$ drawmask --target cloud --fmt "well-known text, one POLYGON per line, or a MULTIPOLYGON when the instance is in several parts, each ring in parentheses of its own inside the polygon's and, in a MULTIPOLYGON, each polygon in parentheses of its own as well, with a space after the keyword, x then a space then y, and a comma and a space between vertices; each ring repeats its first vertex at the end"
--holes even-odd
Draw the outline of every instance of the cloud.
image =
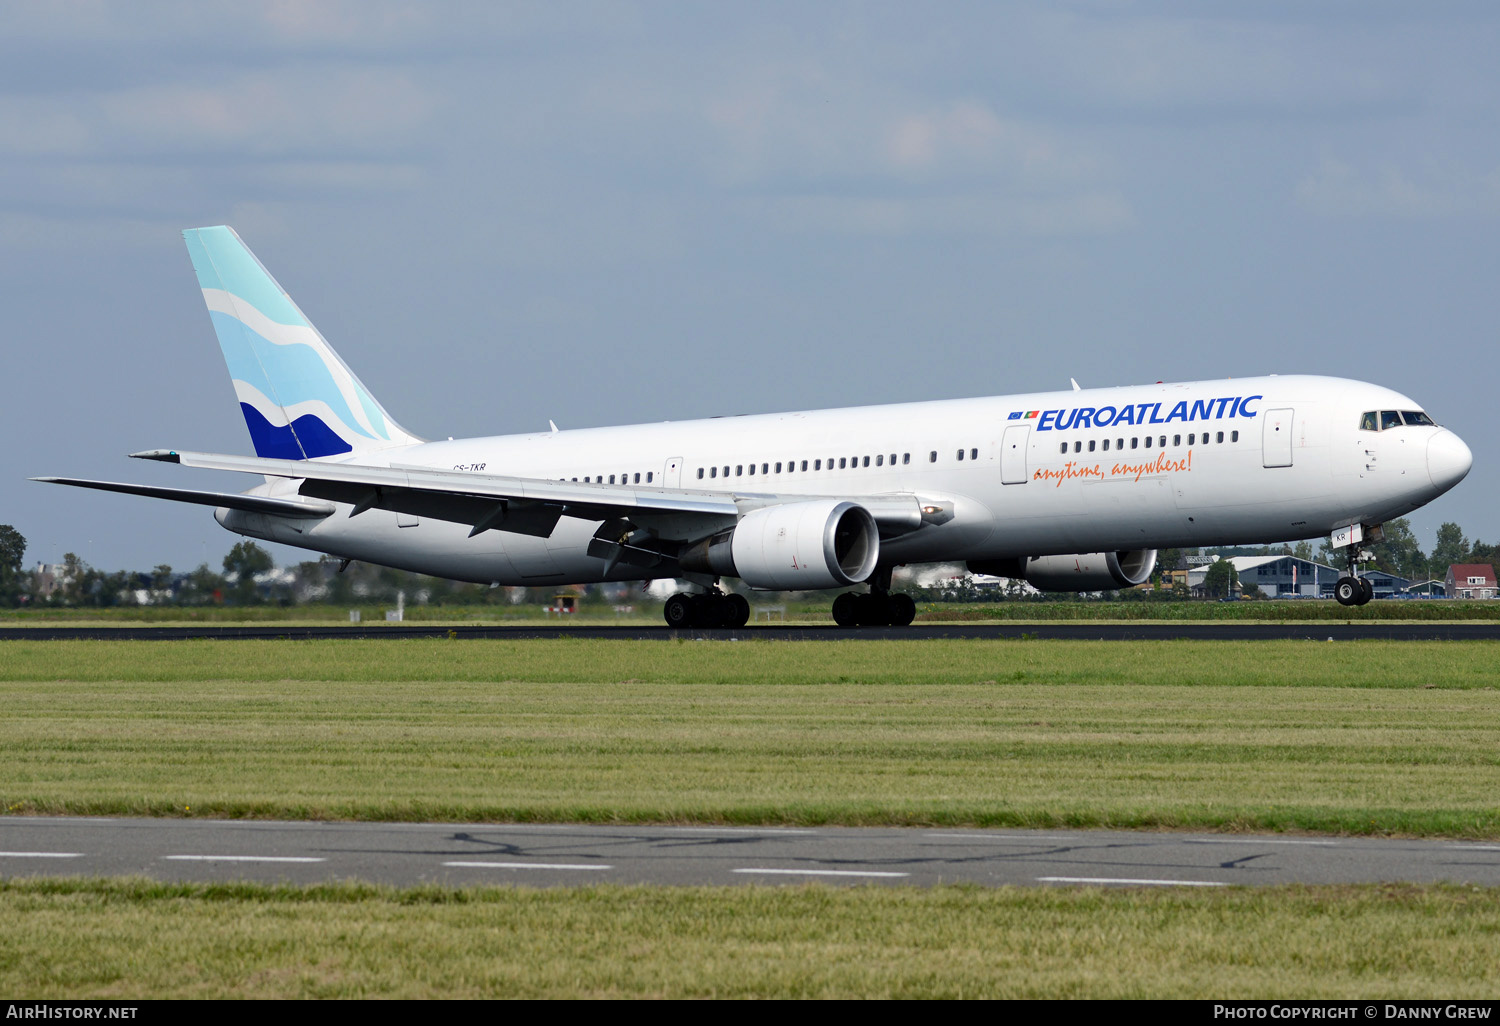
POLYGON ((1420 180, 1394 164, 1363 172, 1346 163, 1327 157, 1317 169, 1298 183, 1294 192, 1299 205, 1315 213, 1328 216, 1428 219, 1461 216, 1500 216, 1500 168, 1485 175, 1465 169, 1432 169, 1420 180))

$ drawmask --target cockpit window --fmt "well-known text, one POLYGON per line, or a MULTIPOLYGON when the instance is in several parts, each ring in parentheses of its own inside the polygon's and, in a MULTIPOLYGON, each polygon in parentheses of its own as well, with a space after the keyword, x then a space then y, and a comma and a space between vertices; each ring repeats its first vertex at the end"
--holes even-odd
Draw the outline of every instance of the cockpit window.
POLYGON ((1436 426, 1434 421, 1426 414, 1420 411, 1402 411, 1402 415, 1407 425, 1420 426, 1436 426))
POLYGON ((1399 411, 1381 411, 1381 429, 1384 430, 1402 426, 1402 420, 1399 411))
POLYGON ((1360 430, 1365 431, 1379 431, 1377 415, 1374 411, 1368 411, 1362 414, 1360 425, 1360 430))

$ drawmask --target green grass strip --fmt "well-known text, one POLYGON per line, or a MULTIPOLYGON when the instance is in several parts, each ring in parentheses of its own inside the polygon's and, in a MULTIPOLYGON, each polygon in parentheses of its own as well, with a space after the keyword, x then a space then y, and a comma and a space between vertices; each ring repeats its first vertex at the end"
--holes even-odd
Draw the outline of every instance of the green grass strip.
POLYGON ((0 991, 29 998, 432 998, 559 997, 1212 998, 1492 998, 1500 934, 1500 889, 1444 886, 1361 886, 1202 890, 758 887, 708 888, 391 888, 352 884, 308 887, 75 879, 0 881, 0 991))
POLYGON ((1500 701, 1489 672, 1500 646, 1490 643, 1074 643, 1050 642, 626 643, 559 640, 555 642, 374 642, 12 643, 0 677, 0 806, 5 812, 341 819, 1127 827, 1305 831, 1491 838, 1500 836, 1500 701))

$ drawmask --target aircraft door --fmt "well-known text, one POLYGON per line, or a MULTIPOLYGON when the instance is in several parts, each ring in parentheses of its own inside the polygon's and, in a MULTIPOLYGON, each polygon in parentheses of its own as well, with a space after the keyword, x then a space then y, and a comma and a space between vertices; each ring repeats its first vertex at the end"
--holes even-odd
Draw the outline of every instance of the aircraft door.
POLYGON ((1029 443, 1030 425, 1016 425, 1006 428, 1001 445, 1001 476, 1002 484, 1013 484, 1026 483, 1029 479, 1027 467, 1027 451, 1029 443))
POLYGON ((1263 466, 1268 468, 1293 466, 1293 429, 1294 409, 1279 409, 1265 412, 1263 424, 1263 466))
POLYGON ((668 488, 680 488, 683 462, 683 457, 672 457, 666 461, 662 476, 662 486, 668 488))

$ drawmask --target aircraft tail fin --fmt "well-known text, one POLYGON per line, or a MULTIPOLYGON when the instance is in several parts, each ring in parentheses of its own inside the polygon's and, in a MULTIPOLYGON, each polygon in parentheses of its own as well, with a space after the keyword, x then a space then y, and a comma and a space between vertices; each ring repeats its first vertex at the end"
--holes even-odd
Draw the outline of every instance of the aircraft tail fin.
POLYGON ((395 423, 233 230, 225 225, 185 230, 184 238, 258 457, 302 460, 388 448, 423 441, 395 423))

